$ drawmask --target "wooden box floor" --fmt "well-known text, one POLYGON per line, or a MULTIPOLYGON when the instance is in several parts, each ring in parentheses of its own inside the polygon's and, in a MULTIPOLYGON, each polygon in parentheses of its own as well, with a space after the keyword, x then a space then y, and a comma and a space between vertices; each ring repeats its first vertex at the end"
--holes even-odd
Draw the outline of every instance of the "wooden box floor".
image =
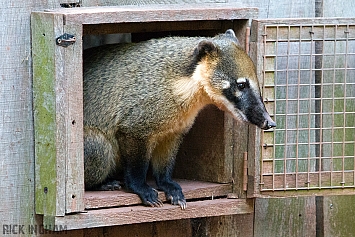
POLYGON ((159 196, 164 202, 164 206, 159 208, 143 206, 139 198, 136 194, 130 193, 123 190, 115 191, 86 191, 84 196, 86 212, 69 215, 62 217, 55 217, 55 224, 58 225, 66 226, 67 230, 76 229, 129 224, 160 221, 194 218, 227 215, 253 213, 253 208, 252 201, 245 199, 228 199, 227 196, 232 190, 232 185, 188 180, 177 180, 183 190, 187 203, 187 207, 184 211, 178 206, 174 205, 170 205, 167 201, 163 192, 159 192, 159 196))

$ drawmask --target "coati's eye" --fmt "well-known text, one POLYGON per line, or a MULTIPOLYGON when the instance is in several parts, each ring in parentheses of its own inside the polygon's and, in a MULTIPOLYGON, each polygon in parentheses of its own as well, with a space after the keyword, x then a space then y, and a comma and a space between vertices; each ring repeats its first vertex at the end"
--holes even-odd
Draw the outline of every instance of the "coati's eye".
POLYGON ((239 90, 242 90, 246 87, 246 83, 244 82, 240 83, 237 83, 237 86, 239 90))

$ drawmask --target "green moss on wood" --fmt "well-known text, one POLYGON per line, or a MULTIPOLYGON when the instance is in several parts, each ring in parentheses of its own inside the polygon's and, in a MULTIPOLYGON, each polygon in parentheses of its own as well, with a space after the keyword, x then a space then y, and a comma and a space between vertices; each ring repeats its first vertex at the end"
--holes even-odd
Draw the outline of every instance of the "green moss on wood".
POLYGON ((56 213, 56 134, 56 118, 55 75, 54 42, 53 23, 53 18, 46 15, 33 13, 32 16, 32 38, 33 60, 33 90, 34 112, 35 138, 36 180, 36 213, 40 214, 55 215, 56 213))

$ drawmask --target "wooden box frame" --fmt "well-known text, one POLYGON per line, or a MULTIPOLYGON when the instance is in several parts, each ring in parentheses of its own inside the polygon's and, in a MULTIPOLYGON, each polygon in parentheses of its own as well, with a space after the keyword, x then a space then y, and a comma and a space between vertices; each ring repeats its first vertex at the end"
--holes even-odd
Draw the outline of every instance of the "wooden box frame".
MULTIPOLYGON (((230 196, 245 197, 245 193, 242 187, 243 173, 243 155, 247 150, 248 126, 239 124, 227 115, 220 112, 211 112, 220 118, 219 127, 223 129, 219 158, 223 160, 206 164, 209 168, 202 174, 197 176, 198 180, 225 183, 221 185, 202 182, 197 183, 198 188, 189 189, 189 184, 182 185, 185 195, 194 199, 208 198, 208 200, 188 202, 187 210, 181 210, 176 206, 166 205, 162 208, 152 208, 140 206, 114 207, 119 205, 119 197, 113 192, 107 194, 109 204, 102 206, 103 199, 95 197, 95 193, 84 192, 83 149, 83 135, 82 42, 83 35, 92 34, 159 32, 172 30, 183 31, 194 29, 202 30, 210 34, 220 32, 232 27, 235 30, 241 42, 245 43, 245 33, 250 19, 257 17, 257 8, 244 8, 231 4, 191 5, 161 5, 139 6, 57 9, 33 12, 31 18, 33 57, 33 84, 35 135, 36 189, 36 214, 43 215, 44 226, 49 229, 55 229, 54 225, 65 225, 67 229, 74 229, 188 218, 249 213, 253 212, 253 205, 246 199, 222 199, 214 200, 216 196, 224 196, 233 192, 230 196), (56 38, 67 33, 75 36, 75 43, 66 47, 56 45, 56 38), (245 143, 236 144, 237 136, 239 141, 244 138, 245 143), (98 207, 113 207, 105 209, 90 209, 98 207), (208 175, 210 169, 218 171, 208 175)), ((136 204, 140 201, 135 194, 127 194, 129 201, 123 205, 136 204)), ((196 169, 186 169, 183 178, 195 178, 196 169)), ((190 145, 186 142, 181 153, 186 155, 190 145)), ((192 131, 190 141, 199 136, 192 131)), ((202 127, 204 122, 197 119, 197 123, 202 127)), ((206 110, 216 111, 210 107, 206 110)))

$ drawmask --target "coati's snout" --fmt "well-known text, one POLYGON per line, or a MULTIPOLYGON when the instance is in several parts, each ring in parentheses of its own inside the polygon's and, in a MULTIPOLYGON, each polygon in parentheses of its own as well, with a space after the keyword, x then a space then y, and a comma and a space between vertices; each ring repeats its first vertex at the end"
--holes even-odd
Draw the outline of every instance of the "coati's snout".
POLYGON ((259 91, 255 88, 253 88, 253 82, 246 78, 239 78, 228 83, 224 82, 225 85, 229 85, 224 88, 222 93, 233 106, 227 106, 233 111, 230 111, 235 117, 240 118, 245 121, 254 124, 262 129, 266 130, 276 126, 276 124, 271 118, 266 109, 259 91))
POLYGON ((271 116, 267 116, 270 118, 266 120, 265 121, 262 127, 261 128, 265 130, 267 130, 271 128, 276 127, 276 123, 269 117, 271 116))

